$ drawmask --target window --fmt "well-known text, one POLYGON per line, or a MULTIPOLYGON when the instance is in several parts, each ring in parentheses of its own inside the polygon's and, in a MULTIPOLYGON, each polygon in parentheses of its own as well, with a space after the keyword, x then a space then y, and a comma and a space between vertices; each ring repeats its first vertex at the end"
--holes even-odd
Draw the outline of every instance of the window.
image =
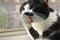
MULTIPOLYGON (((13 0, 0 0, 2 2, 0 3, 0 31, 4 30, 5 31, 5 30, 19 30, 24 27, 22 27, 22 23, 20 22, 19 17, 20 14, 19 14, 20 12, 19 12, 19 8, 20 8, 20 1, 19 0, 17 0, 17 2, 14 2, 13 0), (16 3, 19 2, 19 3, 16 3)), ((15 0, 16 1, 16 0, 15 0)))
POLYGON ((0 37, 4 36, 2 37, 6 36, 10 36, 14 35, 25 34, 25 32, 21 22, 20 23, 19 17, 20 13, 19 10, 21 3, 20 5, 20 0, 15 0, 15 3, 14 0, 0 0, 0 37), (17 8, 18 8, 18 9, 17 10, 17 8))
POLYGON ((8 2, 10 0, 4 0, 4 2, 8 2))
POLYGON ((55 9, 60 12, 60 0, 51 0, 53 1, 50 0, 49 4, 51 8, 52 7, 54 9, 55 9))
POLYGON ((21 1, 19 0, 13 0, 18 3, 21 1))
POLYGON ((10 4, 9 7, 9 11, 14 11, 14 5, 10 4))

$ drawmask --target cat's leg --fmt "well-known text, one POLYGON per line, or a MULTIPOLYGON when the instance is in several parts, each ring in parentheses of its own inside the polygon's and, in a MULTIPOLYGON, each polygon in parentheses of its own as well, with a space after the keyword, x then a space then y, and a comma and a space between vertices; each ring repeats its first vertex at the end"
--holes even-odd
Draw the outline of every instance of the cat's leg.
POLYGON ((27 20, 25 15, 22 19, 21 17, 21 21, 23 25, 23 26, 25 29, 27 33, 31 39, 31 40, 35 40, 34 39, 30 33, 29 30, 31 27, 31 25, 27 20))

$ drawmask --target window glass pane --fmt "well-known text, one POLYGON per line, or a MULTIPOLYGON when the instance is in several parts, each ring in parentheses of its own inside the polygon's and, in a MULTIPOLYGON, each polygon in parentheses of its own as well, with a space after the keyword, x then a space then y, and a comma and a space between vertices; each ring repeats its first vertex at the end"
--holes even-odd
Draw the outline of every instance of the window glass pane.
POLYGON ((3 9, 5 8, 5 5, 0 5, 0 8, 3 9))
POLYGON ((0 30, 4 30, 6 25, 7 19, 7 14, 5 9, 3 8, 5 7, 0 7, 0 30))
POLYGON ((51 8, 56 9, 60 15, 60 0, 50 0, 49 4, 51 8))
POLYGON ((9 11, 13 11, 14 9, 14 5, 10 4, 9 7, 9 11))
MULTIPOLYGON (((16 30, 14 29, 19 29, 23 28, 22 25, 22 24, 19 19, 19 14, 20 16, 19 12, 20 4, 13 1, 14 0, 9 1, 11 0, 3 0, 1 4, 0 2, 0 31, 3 30, 11 29, 16 30), (7 2, 7 3, 6 4, 6 2, 7 2)), ((2 0, 0 0, 0 1, 1 1, 2 0)))
POLYGON ((20 3, 20 0, 13 0, 15 1, 13 2, 20 3))
POLYGON ((4 2, 8 2, 10 0, 4 0, 4 2))

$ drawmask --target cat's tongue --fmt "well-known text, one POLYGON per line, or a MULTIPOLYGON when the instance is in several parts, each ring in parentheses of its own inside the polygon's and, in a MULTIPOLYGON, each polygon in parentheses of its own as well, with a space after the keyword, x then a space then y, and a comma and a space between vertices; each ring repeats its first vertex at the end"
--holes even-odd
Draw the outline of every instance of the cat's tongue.
POLYGON ((30 16, 28 16, 28 22, 31 23, 32 21, 32 17, 30 16))

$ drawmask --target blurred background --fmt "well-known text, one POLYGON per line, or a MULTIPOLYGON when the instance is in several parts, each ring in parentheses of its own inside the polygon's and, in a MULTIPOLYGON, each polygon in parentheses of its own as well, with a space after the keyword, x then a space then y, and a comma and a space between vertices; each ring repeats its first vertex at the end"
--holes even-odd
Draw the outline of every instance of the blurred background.
MULTIPOLYGON (((0 0, 0 31, 5 30, 13 29, 11 30, 19 29, 23 28, 23 27, 19 19, 20 17, 19 18, 20 13, 19 15, 20 11, 19 13, 20 6, 23 5, 21 4, 27 0, 0 0)), ((49 6, 54 9, 58 11, 59 14, 60 12, 60 0, 49 0, 49 6)))
POLYGON ((19 12, 20 14, 19 10, 21 5, 25 0, 0 0, 0 31, 3 30, 14 29, 18 29, 22 28, 22 25, 19 19, 19 14, 20 16, 19 12))

